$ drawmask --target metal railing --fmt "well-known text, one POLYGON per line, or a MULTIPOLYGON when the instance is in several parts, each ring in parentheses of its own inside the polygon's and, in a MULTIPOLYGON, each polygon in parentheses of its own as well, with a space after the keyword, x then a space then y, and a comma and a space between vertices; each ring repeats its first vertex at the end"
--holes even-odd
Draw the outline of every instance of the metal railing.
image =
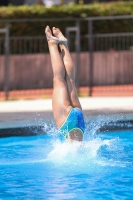
MULTIPOLYGON (((98 85, 114 85, 113 81, 105 81, 106 83, 94 81, 95 62, 94 58, 96 57, 96 52, 123 52, 120 56, 125 56, 126 58, 126 53, 124 54, 124 51, 130 51, 132 54, 133 46, 133 33, 113 33, 97 34, 93 34, 93 22, 99 20, 133 19, 133 15, 128 16, 118 16, 96 17, 92 17, 81 19, 77 18, 69 19, 64 18, 60 19, 22 19, 0 20, 2 22, 6 24, 6 30, 8 30, 5 38, 6 44, 6 51, 3 50, 4 44, 4 38, 0 36, 0 53, 1 55, 5 54, 5 76, 3 84, 0 82, 0 90, 4 89, 5 93, 5 98, 8 99, 8 94, 9 90, 18 89, 26 89, 25 87, 18 86, 12 87, 9 83, 9 76, 10 78, 9 71, 10 67, 9 56, 17 55, 40 54, 48 53, 48 49, 46 41, 45 36, 23 36, 21 37, 9 36, 9 28, 11 23, 31 22, 49 22, 53 21, 57 22, 66 21, 71 21, 75 22, 75 27, 66 27, 69 32, 74 31, 77 33, 77 38, 74 42, 75 35, 68 34, 70 42, 70 49, 72 52, 76 52, 77 55, 75 63, 78 65, 77 70, 81 72, 83 70, 81 65, 85 65, 80 61, 80 53, 88 52, 87 70, 88 76, 88 83, 83 83, 80 77, 78 78, 77 85, 78 87, 82 86, 89 86, 90 90, 88 95, 92 95, 93 86, 98 85), (88 32, 84 35, 80 35, 80 26, 82 21, 86 21, 88 24, 88 32)), ((132 75, 129 77, 122 78, 122 81, 114 82, 117 84, 133 84, 133 80, 132 73, 129 73, 132 75)), ((36 84, 36 87, 31 81, 31 85, 27 85, 27 88, 32 88, 32 86, 35 88, 51 87, 51 83, 49 84, 36 84)), ((133 63, 132 59, 132 55, 131 55, 129 67, 132 72, 132 67, 131 67, 133 63)), ((119 76, 124 69, 123 65, 120 70, 119 76)), ((49 58, 47 56, 47 62, 49 62, 49 58)), ((109 63, 105 63, 108 65, 109 67, 109 63)), ((114 68, 116 65, 114 63, 114 68)), ((119 63, 116 64, 119 66, 119 63)), ((108 79, 108 77, 105 78, 108 79)), ((125 67, 126 69, 126 64, 125 67)), ((98 75, 97 78, 98 80, 98 75)))
MULTIPOLYGON (((115 51, 128 50, 133 50, 133 33, 113 33, 109 34, 108 33, 104 34, 94 34, 93 37, 93 52, 98 51, 109 51, 110 49, 114 49, 115 51)), ((12 36, 8 39, 10 39, 10 55, 15 54, 27 54, 44 53, 48 52, 48 46, 47 48, 46 38, 43 36, 26 36, 16 37, 12 36)), ((78 45, 78 48, 81 48, 77 51, 81 52, 88 51, 88 42, 87 42, 89 38, 88 35, 81 35, 80 38, 82 45, 80 45, 77 43, 75 43, 75 38, 77 38, 73 35, 68 35, 70 41, 71 41, 69 45, 70 49, 71 52, 75 52, 76 48, 75 46, 78 45)), ((5 47, 4 49, 5 43, 5 39, 4 37, 0 37, 0 55, 1 55, 5 54, 5 47)))

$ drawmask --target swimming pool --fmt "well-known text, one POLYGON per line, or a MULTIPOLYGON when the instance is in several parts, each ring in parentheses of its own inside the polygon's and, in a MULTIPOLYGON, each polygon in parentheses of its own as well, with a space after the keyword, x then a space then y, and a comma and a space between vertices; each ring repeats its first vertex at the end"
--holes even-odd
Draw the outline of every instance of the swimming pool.
POLYGON ((91 127, 88 123, 88 129, 85 133, 84 142, 70 144, 67 142, 63 141, 61 137, 51 128, 47 134, 33 136, 9 137, 0 139, 0 196, 1 199, 58 199, 64 200, 73 199, 71 200, 80 199, 84 200, 87 199, 105 199, 109 200, 116 199, 133 199, 133 128, 130 130, 126 130, 102 132, 96 133, 96 129, 91 127))

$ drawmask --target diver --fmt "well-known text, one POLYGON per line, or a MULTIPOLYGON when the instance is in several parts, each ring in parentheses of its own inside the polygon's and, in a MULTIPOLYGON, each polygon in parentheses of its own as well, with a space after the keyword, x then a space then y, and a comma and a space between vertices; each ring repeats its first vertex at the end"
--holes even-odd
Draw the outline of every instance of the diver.
POLYGON ((46 26, 45 31, 49 49, 51 61, 53 72, 53 88, 52 105, 54 118, 59 131, 64 137, 70 141, 82 141, 85 127, 84 122, 84 118, 81 105, 79 101, 75 85, 75 69, 73 65, 72 59, 67 45, 67 40, 64 36, 60 30, 60 29, 53 27, 51 31, 49 26, 46 26), (58 47, 58 45, 60 49, 60 53, 58 47))

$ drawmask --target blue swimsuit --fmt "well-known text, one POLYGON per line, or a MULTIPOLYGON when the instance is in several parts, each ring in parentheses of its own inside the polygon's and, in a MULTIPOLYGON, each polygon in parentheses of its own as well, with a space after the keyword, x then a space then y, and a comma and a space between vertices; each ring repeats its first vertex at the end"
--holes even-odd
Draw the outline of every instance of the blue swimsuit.
POLYGON ((59 129, 59 131, 66 139, 66 137, 71 131, 77 129, 75 130, 80 130, 83 135, 84 133, 85 126, 84 123, 84 119, 83 114, 81 110, 77 108, 72 108, 69 113, 67 118, 63 124, 59 129))

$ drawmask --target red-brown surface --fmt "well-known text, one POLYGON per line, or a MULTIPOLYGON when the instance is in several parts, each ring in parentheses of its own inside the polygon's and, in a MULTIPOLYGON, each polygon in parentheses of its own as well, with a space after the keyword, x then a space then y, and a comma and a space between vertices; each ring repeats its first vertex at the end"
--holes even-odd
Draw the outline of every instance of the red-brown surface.
MULTIPOLYGON (((9 78, 9 85, 12 90, 18 89, 37 88, 51 88, 53 85, 53 73, 49 54, 21 54, 19 55, 10 55, 9 78)), ((112 85, 129 84, 133 84, 133 51, 111 51, 103 52, 93 52, 93 73, 91 82, 95 85, 99 86, 102 85, 112 85)), ((89 66, 90 62, 89 57, 89 52, 80 52, 80 65, 79 69, 78 76, 75 76, 79 79, 77 84, 81 85, 88 86, 90 79, 90 70, 89 66)), ((0 88, 5 88, 5 59, 4 55, 0 55, 0 88)), ((71 53, 75 68, 77 64, 76 61, 76 53, 71 53)))
MULTIPOLYGON (((117 86, 96 86, 92 87, 92 95, 93 97, 100 96, 98 97, 111 96, 133 96, 133 85, 119 85, 121 86, 115 85, 117 86)), ((47 98, 51 98, 52 96, 53 89, 36 89, 34 90, 22 90, 10 91, 9 94, 9 100, 26 99, 36 99, 41 98, 39 99, 47 98)), ((89 87, 80 87, 78 91, 80 97, 81 96, 89 96, 89 87)), ((5 98, 5 94, 4 92, 0 92, 0 100, 4 100, 5 98)))

